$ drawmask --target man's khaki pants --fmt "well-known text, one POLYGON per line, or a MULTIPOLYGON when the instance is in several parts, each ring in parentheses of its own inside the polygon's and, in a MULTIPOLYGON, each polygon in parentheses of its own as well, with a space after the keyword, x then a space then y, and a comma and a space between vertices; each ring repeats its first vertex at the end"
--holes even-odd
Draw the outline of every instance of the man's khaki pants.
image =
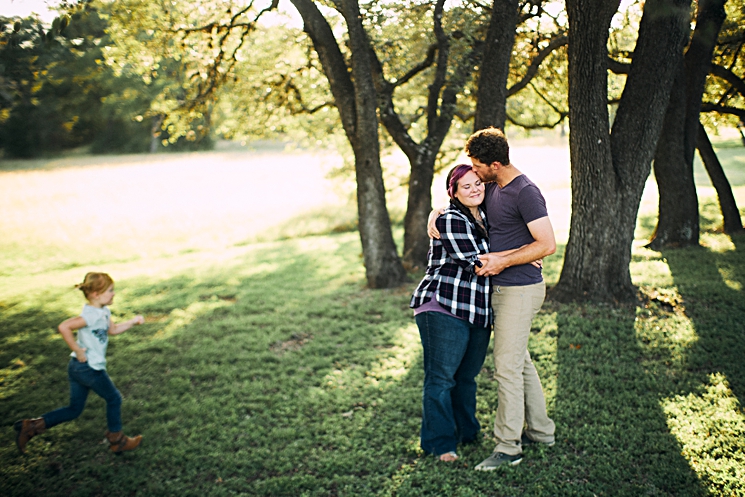
POLYGON ((494 429, 497 441, 496 451, 512 455, 520 454, 522 450, 520 440, 524 428, 527 435, 534 441, 546 443, 554 442, 555 424, 547 415, 544 395, 538 375, 527 348, 532 319, 540 309, 545 297, 545 282, 533 285, 505 287, 495 286, 492 293, 492 303, 495 314, 494 337, 494 357, 496 376, 498 383, 498 405, 494 429))

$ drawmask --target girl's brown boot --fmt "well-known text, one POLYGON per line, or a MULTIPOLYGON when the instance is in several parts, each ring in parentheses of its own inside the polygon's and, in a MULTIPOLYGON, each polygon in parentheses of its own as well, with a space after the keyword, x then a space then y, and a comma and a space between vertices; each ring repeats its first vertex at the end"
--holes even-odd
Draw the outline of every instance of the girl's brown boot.
POLYGON ((16 432, 16 443, 18 448, 21 453, 25 453, 25 447, 28 441, 33 437, 44 432, 46 428, 44 418, 36 418, 34 419, 26 419, 20 420, 13 424, 16 432))
POLYGON ((113 432, 106 431, 106 437, 110 444, 110 450, 117 454, 121 454, 122 452, 134 450, 141 442, 143 436, 139 435, 132 437, 125 436, 122 431, 111 433, 113 432))

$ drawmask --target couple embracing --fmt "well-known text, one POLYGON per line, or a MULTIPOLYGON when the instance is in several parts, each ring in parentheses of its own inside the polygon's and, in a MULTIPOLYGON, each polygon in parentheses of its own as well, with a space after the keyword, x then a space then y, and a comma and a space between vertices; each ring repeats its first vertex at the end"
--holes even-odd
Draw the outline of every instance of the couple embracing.
POLYGON ((555 239, 542 194, 534 184, 510 163, 508 141, 498 128, 486 128, 470 136, 464 149, 473 164, 456 166, 448 175, 447 183, 450 205, 430 221, 429 232, 432 237, 426 273, 411 299, 424 351, 424 378, 421 444, 424 451, 438 456, 441 461, 450 462, 457 460, 456 444, 476 441, 480 433, 480 425, 476 418, 476 377, 484 362, 493 324, 495 376, 498 382, 498 405, 494 428, 497 444, 493 454, 476 466, 476 470, 492 470, 503 465, 517 465, 522 459, 522 448, 530 444, 554 445, 555 424, 547 415, 541 383, 527 348, 532 319, 541 307, 545 296, 541 259, 555 252, 555 239))

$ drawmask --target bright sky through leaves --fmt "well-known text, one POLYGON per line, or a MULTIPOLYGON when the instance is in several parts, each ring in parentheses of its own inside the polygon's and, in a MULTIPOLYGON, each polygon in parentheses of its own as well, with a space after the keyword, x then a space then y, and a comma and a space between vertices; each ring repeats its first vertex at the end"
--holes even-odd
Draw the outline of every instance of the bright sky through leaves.
POLYGON ((51 22, 57 14, 54 10, 49 10, 49 6, 53 7, 59 4, 59 0, 1 0, 2 6, 0 10, 0 15, 7 17, 26 17, 34 13, 38 14, 42 21, 47 22, 51 22))

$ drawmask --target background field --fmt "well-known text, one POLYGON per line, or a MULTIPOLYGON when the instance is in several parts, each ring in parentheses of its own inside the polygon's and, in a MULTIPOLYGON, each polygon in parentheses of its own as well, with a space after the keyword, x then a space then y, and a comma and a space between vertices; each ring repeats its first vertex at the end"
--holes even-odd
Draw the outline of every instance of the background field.
MULTIPOLYGON (((551 416, 557 421, 558 444, 552 449, 530 449, 521 465, 488 475, 470 470, 494 448, 489 429, 497 404, 490 357, 479 377, 479 413, 486 439, 460 450, 462 458, 456 465, 441 465, 418 450, 422 352, 407 300, 421 274, 397 290, 366 290, 350 181, 327 179, 327 171, 342 164, 337 156, 266 150, 223 149, 211 153, 109 157, 69 157, 35 162, 0 162, 0 433, 0 495, 629 495, 745 495, 744 333, 745 240, 723 236, 712 189, 700 165, 696 175, 702 202, 702 249, 653 252, 641 247, 654 226, 656 187, 650 181, 644 194, 631 273, 644 298, 634 307, 546 304, 533 327, 530 348, 544 383, 551 416), (69 352, 54 328, 64 319, 79 312, 83 298, 71 288, 89 270, 106 270, 116 279, 115 320, 143 313, 147 323, 111 340, 109 373, 125 397, 123 415, 126 432, 144 434, 142 448, 116 458, 101 443, 105 429, 104 402, 92 395, 82 417, 31 440, 25 457, 16 452, 12 423, 64 405, 68 399, 65 366, 69 352)), ((513 162, 543 188, 561 247, 546 263, 547 282, 557 282, 569 219, 569 166, 566 145, 523 141, 514 146, 513 162)), ((745 151, 735 139, 718 145, 741 209, 745 204, 745 151)), ((392 188, 390 203, 393 219, 401 219, 403 189, 392 188)), ((444 202, 440 176, 435 181, 435 203, 444 202)), ((400 157, 390 157, 391 168, 401 167, 400 157)))

